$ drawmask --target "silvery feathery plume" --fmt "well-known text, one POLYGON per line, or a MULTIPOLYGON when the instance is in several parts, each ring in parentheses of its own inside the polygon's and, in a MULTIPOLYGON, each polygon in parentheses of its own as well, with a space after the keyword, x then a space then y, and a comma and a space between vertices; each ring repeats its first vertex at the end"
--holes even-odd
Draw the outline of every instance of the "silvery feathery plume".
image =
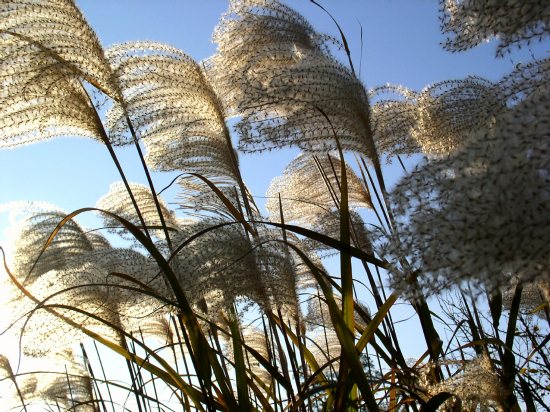
MULTIPOLYGON (((264 330, 258 329, 252 326, 242 328, 242 336, 245 344, 258 352, 261 356, 267 360, 270 359, 270 350, 266 335, 264 330)), ((270 373, 264 368, 262 366, 257 359, 250 354, 247 355, 248 364, 252 373, 258 377, 264 382, 268 382, 272 379, 270 373)), ((271 356, 275 356, 272 352, 271 356)))
MULTIPOLYGON (((188 346, 182 343, 181 332, 176 330, 174 312, 168 315, 164 314, 157 316, 150 316, 133 325, 133 327, 126 327, 125 330, 146 343, 151 347, 155 347, 157 353, 167 359, 171 359, 176 363, 181 361, 189 352, 188 346), (150 346, 153 340, 153 345, 158 344, 155 346, 150 346)), ((199 319, 199 325, 201 325, 205 331, 211 332, 210 324, 199 319)), ((217 327, 228 328, 225 323, 218 323, 217 327)))
MULTIPOLYGON (((334 328, 330 314, 329 307, 321 291, 318 288, 309 298, 307 305, 307 313, 304 317, 304 321, 310 330, 318 330, 319 327, 332 329, 334 328)), ((361 328, 365 328, 367 325, 364 319, 357 313, 355 313, 355 325, 361 328)), ((342 298, 338 295, 334 295, 335 302, 337 307, 342 307, 342 298)), ((363 305, 357 302, 356 305, 360 305, 363 310, 368 314, 368 309, 363 305)))
MULTIPOLYGON (((240 225, 226 225, 202 234, 182 249, 178 254, 177 274, 180 278, 180 282, 190 300, 200 309, 206 299, 207 312, 216 316, 220 310, 224 310, 239 299, 258 304, 262 310, 271 310, 278 306, 296 309, 296 298, 293 268, 284 248, 271 240, 277 236, 273 233, 261 231, 256 239, 250 241, 240 225)), ((179 244, 184 240, 204 229, 228 222, 217 218, 205 218, 201 220, 180 225, 180 230, 174 237, 175 244, 179 244)))
MULTIPOLYGON (((177 256, 177 273, 181 285, 192 304, 200 308, 204 297, 208 294, 208 312, 217 316, 218 312, 232 304, 239 296, 261 302, 265 301, 265 295, 262 286, 262 279, 258 274, 251 243, 239 225, 228 225, 202 234, 182 249, 177 256)), ((193 235, 203 230, 219 224, 227 223, 228 221, 214 218, 206 218, 201 220, 181 222, 179 231, 174 236, 174 244, 178 245, 193 235)))
POLYGON ((390 155, 399 154, 423 153, 432 156, 441 156, 450 153, 467 144, 473 132, 481 128, 490 127, 495 118, 535 93, 543 92, 550 79, 550 59, 542 59, 519 65, 511 72, 498 81, 494 82, 475 76, 469 76, 465 79, 442 81, 426 87, 418 93, 403 87, 388 85, 371 90, 373 134, 379 150, 390 155))
MULTIPOLYGON (((340 194, 340 178, 341 174, 340 161, 329 153, 315 158, 310 154, 301 154, 286 167, 282 175, 273 179, 267 192, 266 208, 270 213, 270 220, 281 221, 280 212, 279 195, 285 222, 293 222, 339 240, 340 222, 339 212, 340 194)), ((351 168, 346 166, 349 206, 355 208, 365 207, 372 208, 371 200, 368 190, 351 168)), ((352 227, 352 242, 356 246, 370 251, 370 242, 362 219, 358 213, 351 211, 350 216, 352 227)), ((318 242, 309 239, 302 243, 309 250, 315 250, 320 253, 330 253, 330 248, 318 242)))
POLYGON ((107 310, 112 314, 107 315, 114 320, 114 323, 129 332, 137 332, 141 324, 154 321, 158 318, 163 316, 169 309, 165 303, 160 301, 157 297, 168 299, 172 299, 172 294, 168 289, 163 277, 159 275, 159 268, 153 260, 132 249, 111 247, 103 249, 94 250, 83 257, 98 266, 98 270, 91 281, 90 290, 83 290, 82 294, 90 293, 93 300, 99 302, 106 301, 110 303, 110 307, 100 308, 100 312, 107 310))
POLYGON ((16 372, 13 369, 10 360, 5 356, 0 353, 0 399, 5 410, 23 410, 23 405, 28 406, 33 400, 33 395, 35 394, 37 385, 37 378, 31 375, 25 374, 18 376, 16 372))
MULTIPOLYGON (((213 214, 224 219, 234 220, 235 218, 224 203, 214 191, 203 181, 192 176, 178 179, 178 184, 180 189, 176 196, 176 201, 180 209, 184 210, 186 214, 195 213, 199 216, 206 214, 213 214)), ((217 187, 237 210, 243 210, 245 204, 243 201, 241 191, 238 190, 235 184, 231 185, 225 184, 217 179, 210 179, 215 183, 217 187)), ((261 220, 259 211, 255 207, 253 199, 246 187, 245 189, 248 198, 248 202, 253 208, 251 217, 261 220)))
POLYGON ((40 377, 36 395, 42 398, 42 402, 78 412, 93 412, 97 411, 95 398, 91 378, 83 365, 83 360, 76 356, 72 350, 66 350, 55 355, 49 358, 48 369, 48 373, 38 375, 40 377))
POLYGON ((412 134, 424 154, 443 154, 451 152, 464 143, 468 134, 476 128, 485 126, 491 116, 502 111, 507 107, 492 82, 474 76, 470 76, 463 80, 438 82, 425 88, 417 95, 416 100, 417 107, 415 128, 412 130, 412 134))
POLYGON ((440 0, 441 26, 442 33, 447 34, 447 40, 442 44, 444 48, 452 52, 463 51, 494 38, 498 39, 497 56, 501 56, 513 46, 518 47, 544 38, 550 34, 550 6, 547 1, 541 0, 461 0, 440 0))
MULTIPOLYGON (((75 221, 71 219, 62 226, 47 248, 43 250, 47 240, 59 223, 66 217, 66 213, 53 207, 43 206, 34 209, 32 205, 23 212, 28 216, 20 225, 15 236, 15 245, 12 258, 13 272, 20 278, 32 282, 46 272, 53 270, 60 270, 80 265, 82 254, 91 251, 94 247, 94 241, 89 238, 85 230, 75 221)), ((95 237, 95 243, 99 238, 95 237)))
MULTIPOLYGON (((270 348, 269 342, 266 339, 266 332, 262 329, 257 328, 249 325, 242 326, 241 337, 245 345, 258 352, 260 356, 269 361, 274 355, 270 348)), ((255 377, 265 383, 270 382, 272 378, 270 374, 254 356, 243 346, 243 350, 245 358, 245 365, 255 377)), ((227 358, 234 361, 233 341, 228 338, 225 347, 227 358)))
MULTIPOLYGON (((120 182, 116 182, 111 185, 107 194, 98 200, 96 206, 100 209, 111 212, 127 220, 136 226, 141 227, 141 223, 138 217, 129 195, 124 184, 120 182)), ((143 185, 131 182, 130 187, 135 198, 144 221, 148 228, 157 229, 153 233, 157 232, 161 236, 161 223, 151 190, 147 187, 143 185)), ((116 233, 122 234, 126 233, 119 221, 109 216, 101 214, 105 227, 116 233)), ((177 227, 177 222, 175 217, 162 200, 163 199, 159 199, 160 204, 166 225, 170 228, 177 227)))
POLYGON ((498 287, 504 273, 515 273, 524 281, 549 279, 550 231, 547 217, 550 211, 550 172, 549 143, 550 104, 548 91, 531 96, 496 119, 492 127, 480 130, 471 137, 471 143, 450 156, 421 164, 413 173, 402 180, 393 192, 393 207, 398 217, 401 242, 394 243, 394 253, 411 257, 413 268, 421 271, 420 283, 431 289, 438 289, 467 279, 493 287, 498 287))
POLYGON ((303 17, 289 7, 274 0, 233 0, 216 29, 213 37, 218 46, 217 54, 206 62, 208 74, 230 114, 242 116, 236 128, 240 134, 240 148, 246 151, 256 151, 294 145, 304 150, 324 152, 336 148, 334 133, 338 136, 344 149, 354 150, 370 157, 374 156, 369 120, 369 107, 366 91, 353 72, 342 65, 330 54, 329 45, 338 43, 334 39, 318 34, 303 17), (327 115, 331 123, 327 121, 322 112, 327 115))
POLYGON ((10 324, 13 335, 21 336, 23 354, 34 357, 44 357, 53 352, 70 347, 86 337, 80 326, 99 334, 108 339, 119 341, 121 336, 111 325, 117 328, 123 328, 149 316, 155 315, 160 305, 154 305, 141 292, 126 290, 124 286, 136 286, 133 282, 114 278, 99 264, 88 262, 63 270, 54 270, 44 273, 26 289, 43 305, 39 306, 13 287, 8 290, 11 297, 11 308, 10 317, 1 321, 10 324), (70 320, 70 323, 59 317, 59 315, 70 320), (95 319, 90 314, 100 319, 95 319))
POLYGON ((415 129, 417 115, 416 92, 402 86, 386 84, 386 85, 375 88, 369 91, 369 95, 372 106, 371 113, 371 120, 374 139, 379 152, 390 156, 402 154, 409 154, 420 153, 421 149, 413 138, 412 133, 415 129))
MULTIPOLYGON (((12 261, 15 275, 21 279, 26 279, 25 286, 34 297, 48 305, 69 305, 92 313, 118 326, 131 323, 156 313, 161 306, 154 298, 145 296, 139 289, 147 288, 162 296, 167 296, 162 283, 156 276, 158 271, 157 266, 136 251, 111 247, 106 239, 96 233, 90 234, 73 220, 69 220, 61 228, 47 248, 43 250, 46 240, 65 216, 62 211, 42 208, 29 210, 30 217, 25 221, 16 238, 12 261), (139 290, 129 290, 128 286, 139 290), (133 282, 128 277, 137 281, 133 282)), ((25 329, 25 351, 32 354, 40 354, 49 350, 49 345, 60 346, 65 341, 69 346, 79 332, 42 307, 32 313, 25 329)), ((9 289, 14 304, 11 319, 24 321, 25 315, 35 309, 36 303, 24 295, 12 284, 9 289)), ((110 329, 99 322, 66 308, 54 308, 56 312, 65 316, 77 323, 92 329, 110 329)))
MULTIPOLYGON (((303 296, 307 295, 306 291, 314 289, 317 290, 319 286, 310 266, 306 264, 294 249, 287 246, 282 246, 285 254, 287 253, 286 260, 291 262, 292 268, 292 277, 288 276, 287 281, 292 279, 293 289, 298 293, 303 296)), ((307 257, 311 263, 321 272, 328 273, 324 266, 318 251, 319 245, 314 242, 310 242, 306 239, 300 238, 292 232, 287 231, 286 235, 288 242, 298 247, 307 257)), ((271 231, 273 238, 280 237, 280 232, 271 231)), ((301 312, 298 310, 298 316, 301 316, 301 312)))
POLYGON ((91 243, 93 251, 94 250, 98 250, 107 249, 111 248, 111 244, 109 242, 107 238, 98 232, 94 232, 88 231, 86 234, 86 236, 91 243))
POLYGON ((229 134, 224 121, 224 112, 220 102, 206 79, 200 66, 192 59, 178 49, 164 44, 149 42, 133 42, 115 46, 106 51, 123 94, 125 109, 115 104, 108 113, 108 126, 111 139, 116 142, 123 143, 127 140, 127 113, 140 138, 144 141, 147 151, 147 164, 154 169, 164 171, 181 170, 198 173, 234 182, 237 178, 236 155, 232 151, 229 134))
MULTIPOLYGON (((82 299, 80 295, 74 290, 62 293, 70 285, 74 285, 80 276, 75 279, 73 270, 69 272, 53 270, 42 274, 25 289, 46 306, 38 307, 37 303, 28 298, 10 282, 3 285, 10 310, 6 314, 0 321, 2 333, 7 333, 14 339, 21 339, 21 351, 26 355, 37 358, 45 357, 52 352, 69 347, 79 340, 85 337, 80 331, 62 320, 57 316, 49 311, 53 305, 69 305, 71 299, 82 299)), ((69 310, 62 309, 58 307, 55 311, 61 315, 71 317, 77 322, 86 320, 85 315, 78 315, 69 310)))
POLYGON ((127 330, 136 335, 142 335, 145 339, 149 337, 156 339, 164 346, 170 347, 176 344, 177 340, 173 325, 168 316, 153 316, 145 319, 137 325, 135 325, 135 330, 127 330))
MULTIPOLYGON (((372 253, 372 247, 369 233, 361 216, 356 211, 350 211, 350 241, 352 245, 368 253, 372 253)), ((308 226, 313 230, 317 232, 335 239, 340 239, 340 215, 339 211, 332 211, 322 214, 316 215, 308 226)), ((321 257, 326 257, 338 253, 337 250, 322 243, 306 237, 301 243, 311 250, 315 250, 321 257)))
MULTIPOLYGON (((116 248, 109 245, 109 247, 99 247, 81 256, 82 264, 80 271, 90 267, 88 276, 78 275, 78 282, 89 286, 78 291, 78 299, 67 300, 75 305, 79 305, 129 332, 136 332, 142 323, 147 323, 166 314, 169 309, 168 305, 158 298, 170 299, 173 297, 164 280, 159 274, 159 268, 154 260, 145 256, 136 250, 125 248, 116 248)), ((116 335, 117 339, 121 337, 116 335)))
POLYGON ((449 378, 438 384, 432 385, 428 385, 428 389, 431 395, 435 395, 441 392, 449 392, 461 401, 461 410, 467 411, 492 410, 498 406, 497 401, 503 397, 503 391, 498 376, 495 372, 488 356, 483 355, 479 357, 471 360, 465 361, 459 371, 449 378))
MULTIPOLYGON (((522 290, 520 305, 520 310, 525 313, 530 314, 535 314, 544 319, 545 317, 543 305, 550 305, 550 282, 543 280, 538 281, 525 283, 522 290)), ((519 277, 514 274, 503 288, 502 295, 502 304, 504 308, 509 310, 511 308, 513 298, 518 282, 519 277)))
MULTIPOLYGON (((311 225, 318 216, 338 209, 340 201, 340 177, 341 173, 340 162, 336 157, 327 154, 316 157, 309 154, 301 154, 287 165, 282 175, 273 179, 267 191, 267 197, 266 208, 270 214, 271 220, 280 221, 279 194, 280 196, 285 221, 294 222, 305 225, 311 225)), ((353 208, 372 207, 369 192, 355 173, 350 167, 346 167, 348 186, 349 205, 353 208)))
POLYGON ((112 248, 99 251, 95 251, 82 257, 88 261, 77 269, 73 269, 70 273, 58 273, 60 286, 49 289, 49 294, 57 290, 61 290, 60 298, 70 305, 95 315, 99 320, 67 311, 67 316, 81 325, 103 336, 108 337, 118 342, 123 340, 122 334, 116 328, 128 331, 136 331, 141 323, 151 318, 161 316, 168 311, 167 304, 156 297, 171 299, 172 295, 165 286, 163 278, 158 275, 158 268, 156 264, 136 251, 130 249, 112 248), (69 291, 63 291, 63 288, 75 288, 69 291))
POLYGON ((0 77, 3 86, 0 95, 0 147, 8 147, 35 142, 57 136, 74 135, 99 139, 101 135, 101 125, 82 83, 86 82, 113 96, 117 96, 116 85, 112 84, 110 67, 105 61, 99 41, 71 0, 41 0, 29 1, 17 0, 3 3, 0 7, 0 77))
MULTIPOLYGON (((337 371, 339 367, 339 359, 341 352, 341 344, 335 331, 331 329, 327 329, 314 336, 312 341, 308 343, 308 347, 318 363, 321 367, 330 362, 330 366, 327 366, 328 370, 337 371)), ((326 374, 327 369, 323 370, 326 374)))
MULTIPOLYGON (((58 224, 66 215, 60 210, 49 205, 31 205, 23 205, 21 211, 25 220, 17 223, 13 231, 15 246, 9 259, 11 271, 36 299, 41 300, 48 298, 66 287, 74 278, 73 270, 82 266, 82 255, 93 250, 93 244, 87 237, 85 230, 73 220, 69 220, 59 231, 47 248, 43 250, 47 240, 58 224), (65 272, 69 273, 66 277, 59 274, 65 272)), ((14 336, 19 334, 22 326, 27 322, 24 334, 33 336, 23 340, 23 352, 39 356, 50 350, 49 344, 55 345, 60 342, 67 342, 65 338, 74 339, 78 333, 57 317, 43 309, 36 310, 36 303, 27 297, 10 281, 6 280, 5 289, 9 302, 9 316, 1 319, 2 331, 7 330, 14 336), (55 335, 57 339, 49 341, 51 334, 55 335)), ((46 304, 65 304, 66 300, 60 294, 46 304)))
POLYGON ((260 272, 264 277, 264 285, 269 302, 266 306, 272 311, 280 310, 285 321, 299 319, 300 313, 297 294, 298 282, 298 275, 296 269, 297 261, 291 252, 290 254, 287 246, 280 242, 281 234, 279 230, 265 227, 258 227, 258 236, 253 239, 253 244, 256 245, 255 252, 256 261, 260 272))
MULTIPOLYGON (((295 264, 294 268, 296 280, 297 289, 301 290, 318 287, 318 284, 313 274, 311 269, 299 256, 293 249, 289 248, 288 249, 295 264)), ((298 246, 298 247, 308 258, 316 268, 323 272, 328 273, 324 267, 321 259, 317 252, 312 248, 313 244, 300 238, 291 232, 286 232, 287 238, 290 242, 298 246)))

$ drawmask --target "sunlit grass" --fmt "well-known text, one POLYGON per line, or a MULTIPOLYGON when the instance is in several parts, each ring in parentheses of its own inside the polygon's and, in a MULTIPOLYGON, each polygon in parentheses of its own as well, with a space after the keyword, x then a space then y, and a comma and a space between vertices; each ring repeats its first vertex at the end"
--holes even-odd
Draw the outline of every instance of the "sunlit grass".
MULTIPOLYGON (((14 147, 70 134, 93 138, 104 146, 121 178, 94 205, 67 212, 45 203, 0 205, 11 214, 7 245, 3 246, 3 278, 0 290, 2 338, 0 377, 7 410, 145 411, 284 410, 514 411, 547 407, 549 378, 548 237, 548 84, 550 65, 547 59, 533 60, 495 82, 472 77, 437 83, 417 92, 389 84, 369 92, 357 77, 344 34, 332 39, 319 33, 291 8, 276 1, 234 1, 215 31, 218 53, 199 64, 174 47, 152 42, 125 43, 105 50, 72 1, 16 2, 0 6, 0 76, 6 85, 0 97, 0 147, 14 147), (240 150, 259 152, 292 145, 304 151, 271 185, 267 197, 268 217, 258 208, 243 179, 227 120, 235 116, 240 150), (131 146, 147 180, 145 185, 130 182, 118 156, 118 146, 131 146), (385 159, 401 163, 404 176, 393 190, 385 181, 385 159), (407 305, 418 331, 412 336, 401 334, 398 305, 407 305), (161 187, 151 172, 178 172, 168 187, 161 187), (425 157, 414 170, 407 170, 400 156, 414 154, 425 157), (414 359, 407 358, 412 340, 426 352, 414 359), (162 198, 167 188, 179 192, 171 205, 162 198), (342 48, 349 61, 339 62, 332 51, 335 46, 342 48)), ((481 19, 477 38, 463 37, 453 18, 468 18, 468 3, 442 2, 443 29, 456 37, 446 47, 464 49, 496 30, 481 19)), ((509 14, 500 17, 507 31, 514 12, 527 28, 516 28, 526 39, 543 36, 523 10, 509 4, 509 14)), ((499 52, 520 40, 503 39, 499 52)))

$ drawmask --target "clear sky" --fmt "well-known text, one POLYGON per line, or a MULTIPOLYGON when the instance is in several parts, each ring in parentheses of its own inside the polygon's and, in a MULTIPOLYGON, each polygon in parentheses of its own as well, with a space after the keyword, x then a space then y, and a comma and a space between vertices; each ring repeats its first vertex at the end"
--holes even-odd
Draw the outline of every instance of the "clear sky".
MULTIPOLYGON (((444 51, 439 44, 445 39, 439 30, 438 7, 437 0, 323 0, 322 4, 331 11, 345 32, 351 47, 354 62, 368 88, 388 83, 399 84, 415 89, 440 80, 462 78, 471 73, 495 80, 513 69, 516 64, 531 59, 530 52, 541 58, 550 48, 548 43, 514 53, 502 59, 495 59, 495 44, 487 43, 462 54, 452 54, 444 51), (363 29, 363 45, 361 54, 361 25, 363 29)), ((0 204, 20 200, 37 200, 55 204, 68 212, 81 207, 93 206, 100 197, 107 193, 110 183, 120 180, 104 146, 90 140, 70 138, 63 138, 35 145, 0 151, 0 204)), ((204 59, 215 52, 215 46, 211 41, 211 33, 228 4, 223 0, 79 0, 77 3, 105 46, 131 40, 152 40, 165 42, 180 48, 197 60, 204 59)), ((243 177, 254 195, 263 196, 271 179, 280 174, 288 161, 294 157, 297 151, 273 151, 262 154, 240 155, 243 177)), ((304 14, 318 31, 338 35, 334 24, 324 12, 307 0, 294 0, 286 2, 304 14)), ((130 181, 145 182, 133 148, 120 149, 118 153, 130 181)), ((154 178, 158 190, 173 178, 174 174, 155 174, 154 178)), ((8 222, 8 215, 0 212, 0 245, 5 245, 4 231, 8 222)))

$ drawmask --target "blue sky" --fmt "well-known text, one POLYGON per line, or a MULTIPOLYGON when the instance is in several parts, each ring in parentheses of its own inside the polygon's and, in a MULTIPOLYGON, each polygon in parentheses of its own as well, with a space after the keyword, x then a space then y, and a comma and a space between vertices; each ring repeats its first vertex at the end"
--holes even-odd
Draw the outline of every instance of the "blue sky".
MULTIPOLYGON (((361 67, 361 78, 368 88, 388 83, 400 84, 415 90, 440 80, 462 78, 471 73, 493 80, 512 70, 517 63, 531 59, 529 50, 518 51, 502 59, 495 59, 495 44, 490 42, 464 53, 452 54, 444 51, 439 44, 445 39, 439 30, 438 4, 436 0, 326 0, 321 3, 331 12, 346 33, 356 68, 361 67), (362 25, 364 42, 361 61, 360 29, 362 25)), ((81 207, 93 206, 99 198, 107 192, 110 184, 120 179, 103 145, 87 139, 63 138, 29 146, 0 151, 0 204, 20 200, 37 200, 55 204, 68 212, 81 207)), ((105 46, 131 40, 152 40, 165 42, 180 48, 197 60, 204 59, 215 52, 215 46, 210 40, 212 32, 227 4, 224 0, 79 0, 77 3, 105 46)), ((254 195, 263 196, 271 179, 281 173, 284 167, 298 152, 291 150, 249 155, 240 154, 240 160, 244 179, 254 195)), ((337 35, 336 26, 325 13, 307 0, 295 0, 286 2, 305 15, 317 30, 337 35)), ((117 152, 130 181, 145 182, 134 149, 124 148, 117 152)), ((161 188, 173 178, 174 174, 154 174, 157 189, 161 188)), ((8 222, 7 213, 0 213, 0 246, 6 243, 4 231, 8 222)), ((532 52, 541 58, 550 48, 547 43, 533 47, 532 52)), ((395 166, 388 166, 390 181, 399 178, 395 166)), ((93 222, 88 217, 82 223, 93 222)))

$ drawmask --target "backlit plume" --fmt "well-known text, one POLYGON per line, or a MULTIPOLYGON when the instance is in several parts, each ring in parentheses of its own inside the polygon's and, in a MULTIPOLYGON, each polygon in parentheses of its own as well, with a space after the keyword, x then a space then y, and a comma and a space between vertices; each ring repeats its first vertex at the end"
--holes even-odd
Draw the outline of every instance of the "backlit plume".
MULTIPOLYGON (((327 154, 316 157, 308 154, 301 154, 287 165, 282 175, 272 180, 267 192, 268 200, 265 207, 269 212, 272 220, 280 221, 279 196, 280 194, 285 221, 307 225, 312 223, 321 216, 338 209, 340 201, 340 183, 341 175, 340 162, 338 158, 327 154)), ((353 208, 372 207, 369 192, 359 178, 351 168, 346 166, 348 185, 349 206, 353 208)))
POLYGON ((218 45, 218 53, 206 62, 209 75, 229 112, 242 117, 236 127, 240 135, 240 148, 246 151, 256 151, 292 145, 297 146, 304 150, 324 152, 336 148, 334 134, 338 136, 344 149, 354 150, 369 156, 373 155, 369 118, 369 107, 366 91, 352 71, 338 62, 329 51, 329 45, 337 43, 334 39, 316 33, 303 17, 287 6, 272 0, 231 1, 229 9, 214 32, 214 40, 218 45), (330 118, 330 124, 322 113, 330 118))
POLYGON ((140 138, 144 141, 147 151, 147 163, 151 168, 164 171, 179 170, 232 179, 236 179, 236 172, 230 151, 230 140, 224 120, 224 113, 220 102, 205 78, 202 70, 196 62, 178 49, 167 45, 151 42, 135 42, 118 45, 109 49, 107 54, 115 72, 116 79, 123 93, 125 108, 115 104, 108 114, 108 125, 110 137, 115 144, 124 144, 130 138, 127 134, 128 125, 126 115, 127 114, 140 138))
POLYGON ((95 398, 92 387, 93 383, 88 371, 83 367, 83 360, 74 354, 72 350, 68 350, 58 354, 50 359, 49 369, 51 373, 47 374, 40 374, 39 384, 37 389, 43 400, 48 401, 52 406, 62 407, 66 410, 73 410, 81 412, 94 412, 98 409, 94 408, 95 398))
POLYGON ((69 347, 82 335, 74 325, 66 323, 54 314, 52 310, 91 330, 114 339, 120 339, 119 335, 102 322, 87 315, 58 305, 69 305, 82 311, 93 314, 117 327, 126 327, 130 330, 135 330, 138 323, 152 316, 158 316, 160 305, 156 299, 139 292, 145 289, 170 300, 171 294, 167 292, 162 278, 158 277, 158 266, 135 250, 111 247, 106 239, 96 233, 90 234, 73 220, 68 220, 61 228, 47 248, 43 250, 46 240, 65 215, 61 210, 28 210, 29 217, 20 229, 12 259, 15 276, 20 278, 33 299, 44 302, 45 306, 33 312, 22 329, 26 314, 30 313, 36 304, 11 283, 5 288, 8 299, 13 305, 8 319, 2 319, 2 331, 14 321, 24 337, 22 350, 30 356, 43 356, 56 348, 69 347))
POLYGON ((509 51, 510 47, 520 47, 536 40, 541 40, 550 34, 550 6, 546 0, 506 0, 502 1, 472 0, 440 0, 441 20, 441 28, 443 33, 448 35, 443 45, 445 49, 455 52, 469 49, 494 38, 498 39, 497 56, 501 56, 509 51))
POLYGON ((449 392, 461 400, 463 410, 467 411, 488 410, 497 410, 497 401, 501 395, 502 390, 498 376, 495 372, 490 359, 486 356, 482 356, 465 362, 460 371, 444 382, 434 386, 431 390, 435 394, 441 392, 449 392))
POLYGON ((47 240, 57 226, 67 214, 57 209, 37 209, 27 211, 28 216, 22 223, 16 236, 15 247, 12 260, 14 273, 21 279, 25 279, 30 283, 45 273, 52 270, 60 270, 77 266, 81 263, 82 254, 89 252, 93 249, 93 243, 88 237, 85 231, 76 221, 70 220, 61 228, 47 249, 43 250, 47 240))
POLYGON ((548 131, 550 122, 550 104, 547 92, 534 95, 501 115, 492 127, 478 131, 466 147, 447 157, 420 165, 413 173, 402 180, 393 193, 394 209, 399 217, 400 242, 394 244, 399 252, 412 257, 426 275, 421 281, 430 289, 444 287, 468 279, 494 287, 500 286, 504 273, 517 274, 524 281, 536 280, 547 281, 550 277, 549 255, 550 233, 547 216, 550 212, 548 131))
POLYGON ((0 147, 9 147, 31 143, 53 137, 70 135, 99 138, 101 126, 82 83, 89 83, 112 96, 117 97, 116 88, 111 81, 111 73, 98 40, 73 2, 64 0, 36 1, 19 1, 3 2, 0 8, 0 80, 2 84, 0 95, 0 147))
MULTIPOLYGON (((268 230, 261 230, 257 239, 249 240, 239 225, 226 225, 203 234, 184 247, 178 254, 177 276, 191 302, 200 307, 204 298, 208 297, 208 312, 214 314, 240 300, 257 303, 262 310, 268 311, 285 307, 288 316, 294 316, 298 310, 296 306, 296 278, 292 262, 281 244, 269 241, 277 238, 278 233, 268 230)), ((180 232, 173 238, 177 245, 199 231, 228 221, 217 218, 207 218, 200 221, 190 222, 180 225, 180 232)))
POLYGON ((523 64, 518 64, 514 70, 496 82, 473 76, 458 80, 447 80, 430 85, 417 92, 398 86, 387 85, 374 89, 370 94, 373 104, 372 119, 374 138, 378 148, 381 152, 389 155, 422 153, 432 156, 443 156, 459 149, 467 144, 474 133, 480 129, 490 128, 495 118, 534 94, 545 92, 550 76, 550 59, 542 59, 523 64))
MULTIPOLYGON (((549 404, 548 329, 550 286, 550 58, 539 58, 541 47, 511 58, 513 69, 498 80, 469 75, 430 84, 419 90, 387 84, 367 91, 354 67, 344 30, 316 0, 309 1, 312 12, 326 11, 339 38, 319 33, 284 0, 228 0, 229 7, 214 31, 215 55, 199 63, 175 47, 151 41, 120 43, 105 51, 73 0, 0 0, 0 149, 66 136, 87 136, 104 143, 122 182, 114 182, 95 208, 85 206, 69 214, 46 203, 15 201, 0 205, 0 214, 10 214, 0 255, 4 269, 0 281, 0 409, 28 412, 39 410, 87 412, 128 411, 388 411, 531 411, 549 404), (239 138, 238 148, 248 152, 294 147, 301 152, 269 185, 262 215, 263 198, 247 189, 231 139, 239 138), (119 146, 135 145, 136 158, 118 157, 119 146), (397 156, 403 171, 381 165, 397 156), (130 175, 147 179, 148 185, 127 182, 130 175), (400 157, 414 155, 407 166, 400 157), (411 351, 422 355, 410 363, 411 351)), ((439 0, 446 49, 459 52, 496 38, 497 56, 550 34, 550 0, 439 0)), ((85 183, 68 186, 52 177, 47 188, 73 200, 93 189, 85 183)), ((19 192, 38 172, 29 161, 31 175, 1 177, 19 192)), ((273 166, 267 157, 252 172, 258 179, 273 166)), ((122 29, 129 14, 121 12, 116 28, 122 29)), ((351 39, 356 47, 363 38, 357 31, 351 39)), ((413 49, 414 35, 401 45, 413 49)), ((101 159, 92 174, 105 167, 101 159)))
MULTIPOLYGON (((111 185, 108 193, 97 202, 97 207, 115 214, 129 221, 140 228, 141 223, 125 186, 120 182, 116 182, 111 185)), ((161 223, 154 200, 153 196, 149 188, 141 184, 131 183, 130 187, 134 195, 140 211, 146 225, 156 229, 160 235, 161 223)), ((177 226, 176 219, 168 208, 160 198, 159 200, 163 216, 168 227, 173 227, 177 226)), ((106 227, 114 232, 120 232, 122 228, 122 224, 117 220, 107 215, 102 215, 106 227)))
MULTIPOLYGON (((185 176, 184 178, 178 179, 179 191, 177 195, 177 202, 179 207, 187 213, 191 213, 196 212, 199 216, 205 212, 214 214, 233 221, 234 217, 230 212, 227 207, 213 190, 203 181, 192 176, 185 176)), ((215 183, 217 187, 224 195, 229 202, 238 210, 244 204, 241 193, 236 186, 236 182, 223 180, 219 179, 212 179, 215 183)), ((254 205, 252 198, 247 189, 248 203, 254 205)), ((252 213, 259 217, 261 213, 255 208, 252 213)))
POLYGON ((411 154, 421 152, 421 149, 416 142, 412 135, 413 130, 416 128, 417 116, 416 92, 401 86, 387 84, 376 88, 369 92, 372 106, 372 124, 373 134, 377 149, 379 152, 390 156, 402 154, 411 154))

